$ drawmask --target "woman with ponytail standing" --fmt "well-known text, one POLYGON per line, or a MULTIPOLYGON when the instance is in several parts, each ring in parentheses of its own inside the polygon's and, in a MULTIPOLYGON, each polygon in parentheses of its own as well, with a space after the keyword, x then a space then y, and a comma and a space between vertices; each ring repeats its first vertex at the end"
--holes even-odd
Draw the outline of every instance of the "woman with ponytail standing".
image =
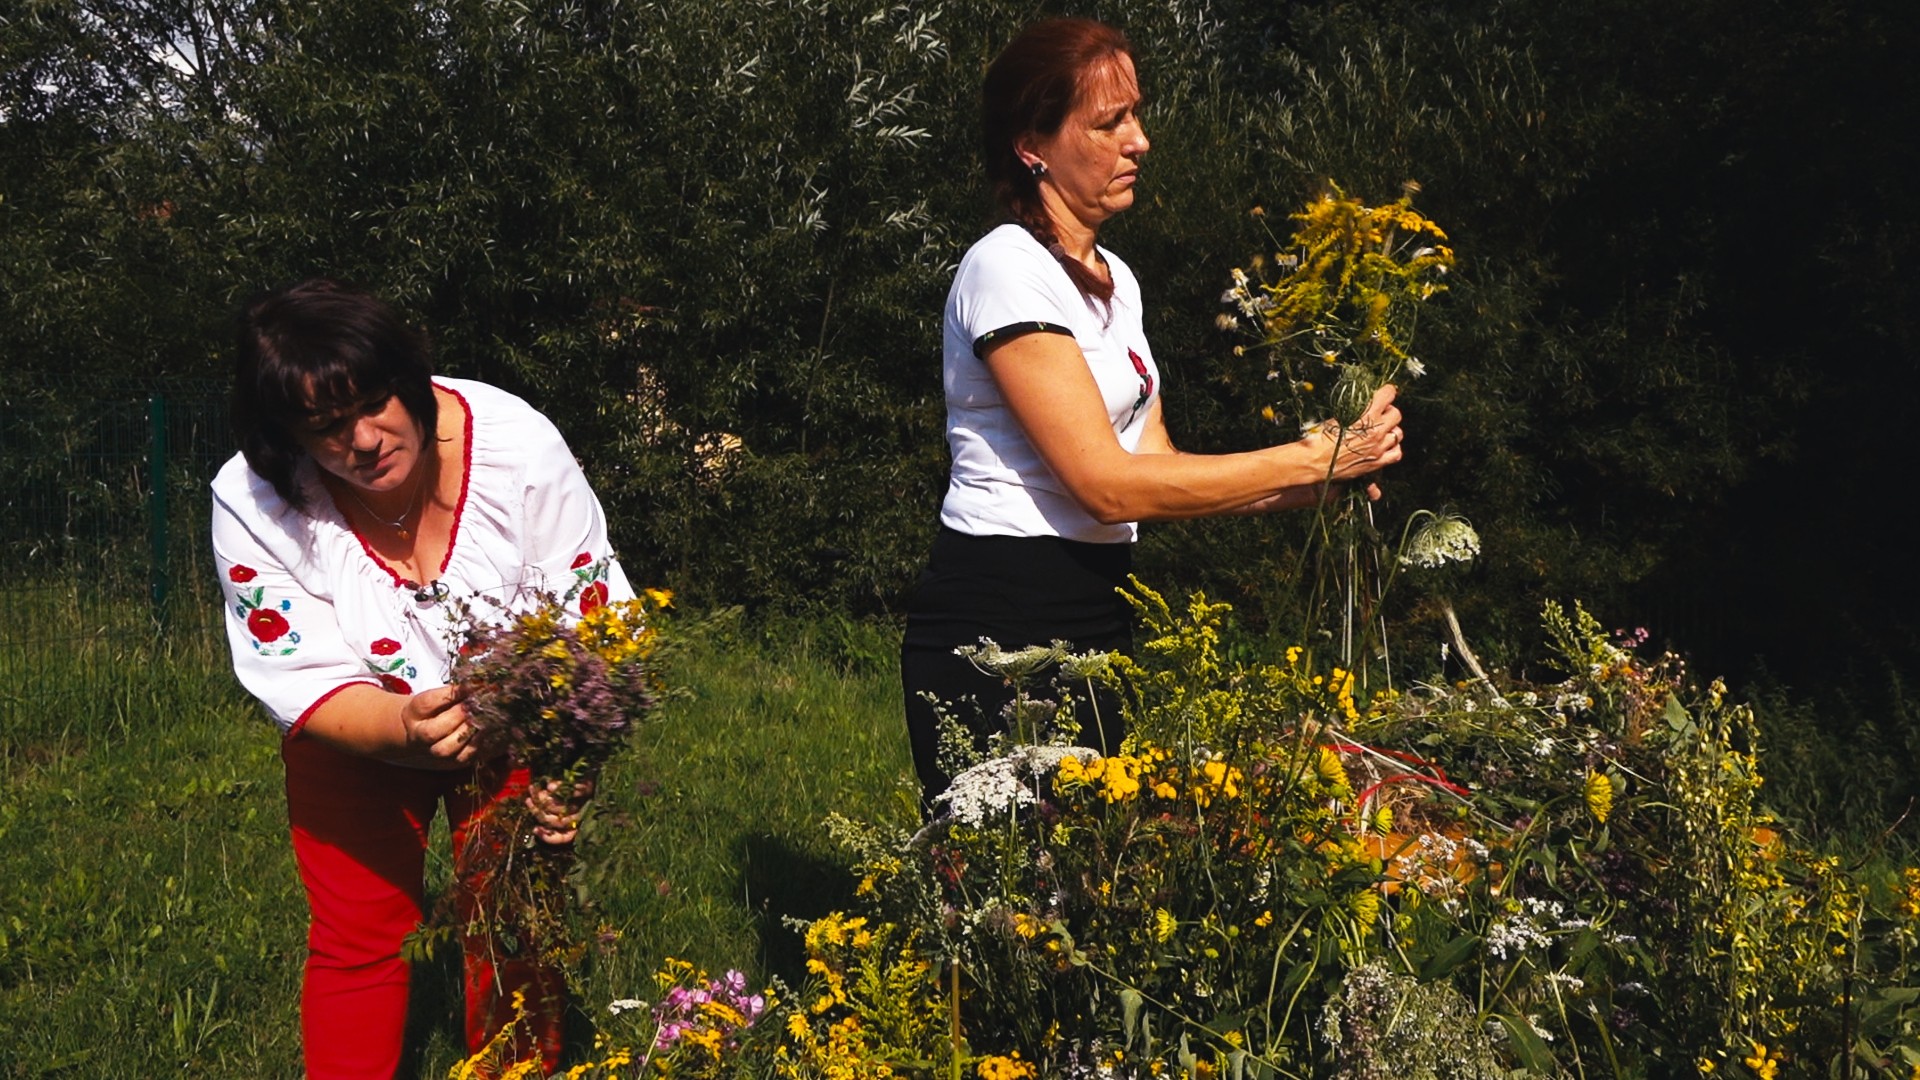
MULTIPOLYGON (((1077 650, 1127 651, 1131 643, 1129 608, 1115 590, 1126 583, 1139 522, 1316 505, 1330 484, 1361 480, 1401 458, 1402 432, 1392 386, 1383 388, 1357 423, 1343 432, 1330 424, 1298 441, 1243 453, 1204 455, 1177 451, 1162 420, 1160 373, 1143 331, 1140 286, 1122 259, 1096 243, 1102 223, 1131 205, 1149 141, 1139 116, 1141 98, 1130 43, 1119 30, 1085 19, 1050 19, 1027 26, 990 65, 983 88, 983 159, 993 192, 1009 220, 978 241, 961 261, 943 313, 943 368, 951 474, 932 555, 912 597, 902 657, 908 727, 923 794, 929 801, 949 783, 938 762, 938 716, 929 698, 945 703, 981 737, 1001 728, 1012 689, 953 651, 985 637, 1008 649, 1065 639, 1077 650)), ((1117 701, 1097 701, 1082 716, 1082 742, 1109 753, 1119 746, 1117 701)))

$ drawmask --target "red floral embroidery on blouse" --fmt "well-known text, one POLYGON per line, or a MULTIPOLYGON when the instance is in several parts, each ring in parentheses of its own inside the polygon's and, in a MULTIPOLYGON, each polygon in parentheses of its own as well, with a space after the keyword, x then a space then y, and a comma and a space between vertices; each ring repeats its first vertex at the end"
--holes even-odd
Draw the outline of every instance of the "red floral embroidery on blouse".
POLYGON ((370 647, 371 651, 376 655, 387 656, 397 653, 402 647, 400 643, 390 638, 382 638, 373 642, 370 647))
POLYGON ((571 565, 571 569, 580 569, 590 564, 593 560, 590 553, 583 552, 576 556, 571 565))
POLYGON ((608 586, 605 582, 595 581, 581 592, 580 611, 582 615, 588 614, 605 604, 609 594, 608 586))
POLYGON ((407 681, 391 674, 378 674, 377 677, 383 688, 390 692, 406 695, 412 695, 411 686, 407 681))
POLYGON ((266 608, 256 608, 247 615, 246 622, 249 631, 262 643, 275 641, 291 630, 287 620, 276 611, 266 608))
POLYGON ((243 584, 252 580, 257 576, 257 572, 247 566, 236 564, 229 569, 228 574, 231 581, 243 584))

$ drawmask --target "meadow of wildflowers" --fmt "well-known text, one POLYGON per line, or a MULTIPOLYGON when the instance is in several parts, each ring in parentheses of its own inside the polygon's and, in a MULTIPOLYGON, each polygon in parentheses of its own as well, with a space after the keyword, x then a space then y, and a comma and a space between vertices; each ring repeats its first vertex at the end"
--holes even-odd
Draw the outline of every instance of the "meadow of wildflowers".
MULTIPOLYGON (((1295 228, 1284 242, 1268 234, 1276 253, 1251 259, 1252 273, 1236 267, 1220 302, 1233 310, 1216 317, 1221 329, 1246 333, 1253 343, 1235 346, 1234 354, 1265 365, 1270 400, 1261 410, 1266 420, 1306 432, 1354 424, 1378 389, 1395 383, 1403 394, 1428 368, 1412 351, 1421 308, 1444 294, 1455 257, 1444 231, 1411 206, 1419 186, 1409 180, 1397 201, 1373 206, 1348 195, 1335 183, 1290 216, 1295 228)), ((1429 569, 1470 561, 1479 554, 1479 536, 1465 519, 1451 511, 1416 510, 1405 519, 1394 547, 1367 492, 1351 489, 1318 510, 1307 566, 1314 568, 1304 609, 1309 620, 1300 637, 1322 629, 1332 632, 1341 662, 1372 686, 1372 656, 1387 667, 1385 599, 1400 569, 1406 565, 1429 569)), ((1264 226, 1266 213, 1254 210, 1264 226)))

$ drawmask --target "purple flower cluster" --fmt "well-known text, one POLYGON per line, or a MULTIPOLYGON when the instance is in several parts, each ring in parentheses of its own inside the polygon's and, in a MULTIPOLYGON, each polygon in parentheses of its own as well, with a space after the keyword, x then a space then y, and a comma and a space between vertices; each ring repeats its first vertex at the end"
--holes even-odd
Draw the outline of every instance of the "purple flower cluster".
POLYGON ((722 976, 709 980, 704 987, 674 986, 653 1010, 658 1029, 655 1050, 667 1050, 691 1032, 712 1032, 729 1043, 734 1032, 750 1027, 766 1008, 766 998, 760 994, 748 994, 745 975, 737 970, 729 970, 722 976))
POLYGON ((595 771, 630 733, 634 722, 653 706, 656 697, 652 668, 637 656, 613 663, 584 638, 556 599, 533 612, 518 616, 503 626, 468 620, 454 676, 469 694, 465 704, 477 735, 504 745, 515 764, 527 765, 536 777, 557 777, 575 770, 595 771))

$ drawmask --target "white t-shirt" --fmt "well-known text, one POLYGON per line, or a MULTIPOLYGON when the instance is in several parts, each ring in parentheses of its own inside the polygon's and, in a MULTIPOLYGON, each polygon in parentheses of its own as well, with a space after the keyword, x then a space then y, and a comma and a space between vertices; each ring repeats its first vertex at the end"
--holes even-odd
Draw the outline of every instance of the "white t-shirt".
POLYGON ((450 599, 467 598, 477 616, 498 610, 482 598, 497 600, 509 610, 530 603, 541 590, 566 598, 575 611, 634 595, 608 544, 604 515, 580 468, 553 424, 518 397, 480 382, 435 379, 466 405, 466 485, 457 504, 450 548, 432 590, 423 592, 380 561, 338 510, 309 458, 301 460, 293 477, 305 495, 305 509, 294 509, 237 454, 213 480, 212 544, 225 601, 227 630, 236 676, 290 736, 324 700, 350 684, 369 683, 407 694, 446 684, 451 661, 450 599))
POLYGON ((990 371, 976 351, 997 336, 1037 331, 1070 334, 1085 356, 1121 446, 1136 452, 1151 402, 1159 390, 1159 374, 1143 331, 1139 283, 1115 254, 1099 248, 1115 281, 1110 316, 1106 306, 1082 296, 1058 260, 1022 227, 1008 223, 985 235, 962 259, 947 301, 943 322, 943 372, 952 468, 941 515, 942 524, 969 535, 1054 536, 1089 542, 1131 542, 1137 535, 1137 523, 1103 524, 1087 513, 1052 473, 1006 405, 990 371))

